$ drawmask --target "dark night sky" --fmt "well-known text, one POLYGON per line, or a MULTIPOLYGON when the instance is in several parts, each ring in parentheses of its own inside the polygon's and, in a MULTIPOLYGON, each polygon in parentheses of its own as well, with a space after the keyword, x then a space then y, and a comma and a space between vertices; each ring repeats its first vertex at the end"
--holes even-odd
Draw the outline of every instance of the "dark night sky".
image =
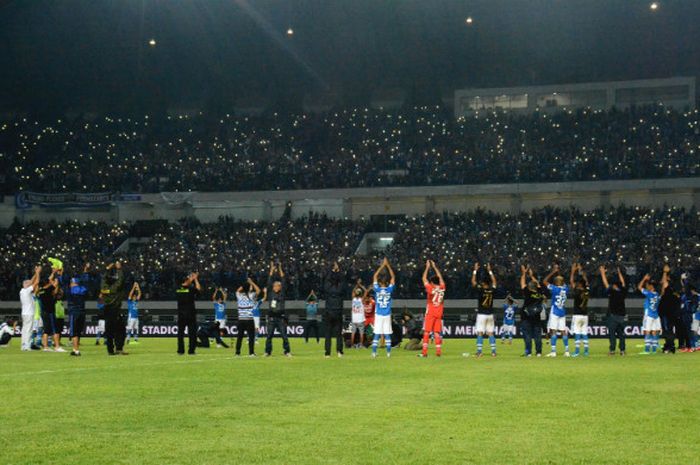
POLYGON ((271 99, 328 92, 362 103, 375 91, 399 88, 430 99, 459 87, 476 86, 481 87, 627 79, 700 74, 700 0, 661 0, 657 11, 650 11, 649 1, 627 0, 405 0, 401 1, 363 0, 25 0, 0 2, 0 105, 6 109, 62 108, 81 106, 113 109, 136 104, 187 105, 215 100, 235 103, 252 95, 271 99), (146 44, 151 37, 157 40, 156 48, 146 44), (464 23, 468 15, 475 20, 470 27, 464 23), (289 26, 295 30, 291 38, 285 33, 289 26))

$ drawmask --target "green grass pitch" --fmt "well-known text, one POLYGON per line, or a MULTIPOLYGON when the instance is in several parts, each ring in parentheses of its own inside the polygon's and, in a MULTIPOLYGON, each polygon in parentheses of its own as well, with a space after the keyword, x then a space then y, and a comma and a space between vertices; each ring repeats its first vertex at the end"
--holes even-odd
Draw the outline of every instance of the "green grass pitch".
MULTIPOLYGON (((499 358, 462 358, 462 351, 474 352, 475 340, 447 340, 443 358, 417 358, 415 352, 394 349, 392 358, 370 359, 370 350, 347 350, 345 358, 324 359, 322 346, 292 338, 293 359, 281 357, 281 340, 275 340, 275 354, 270 358, 234 358, 232 349, 200 349, 195 357, 175 355, 175 339, 142 339, 128 357, 109 357, 88 338, 81 359, 58 353, 20 353, 17 338, 11 348, 0 350, 0 394, 5 404, 0 422, 0 462, 6 465, 61 464, 596 464, 671 464, 700 462, 698 439, 700 354, 607 357, 605 340, 594 340, 591 358, 521 359, 522 340, 515 340, 512 347, 499 344, 499 358)), ((637 353, 640 340, 630 340, 630 353, 637 353)))

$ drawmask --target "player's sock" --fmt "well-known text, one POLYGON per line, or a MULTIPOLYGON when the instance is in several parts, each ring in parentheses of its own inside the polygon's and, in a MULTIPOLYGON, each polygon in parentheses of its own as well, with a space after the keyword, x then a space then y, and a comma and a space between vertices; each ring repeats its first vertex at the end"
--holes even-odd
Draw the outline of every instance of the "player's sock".
POLYGON ((656 335, 652 335, 652 352, 656 352, 658 348, 659 344, 659 336, 658 334, 656 335))
POLYGON ((551 338, 551 349, 552 353, 556 353, 556 350, 557 336, 555 333, 551 338))
POLYGON ((429 332, 425 331, 423 336, 422 345, 422 355, 425 356, 427 355, 429 342, 430 337, 429 332))
POLYGON ((650 353, 651 343, 651 336, 647 334, 647 335, 644 336, 645 347, 644 351, 648 353, 649 351, 650 353))
POLYGON ((441 351, 442 337, 440 334, 436 334, 435 337, 436 353, 439 357, 441 355, 441 351))
POLYGON ((483 345, 483 336, 481 335, 477 335, 477 343, 476 347, 477 349, 477 353, 482 353, 483 345))
POLYGON ((584 350, 584 354, 587 355, 588 355, 589 351, 589 338, 587 334, 586 335, 582 335, 584 350))
POLYGON ((489 340, 491 351, 492 353, 496 353, 496 340, 495 336, 491 335, 490 337, 489 335, 489 340))
POLYGON ((570 351, 569 350, 569 345, 568 343, 569 339, 568 335, 564 335, 563 338, 563 343, 565 351, 566 352, 570 351))
POLYGON ((579 334, 575 334, 575 355, 577 355, 580 353, 581 335, 579 334))
POLYGON ((391 353, 392 346, 391 343, 391 336, 389 335, 385 335, 385 342, 387 355, 390 355, 391 353))
POLYGON ((380 337, 378 334, 374 334, 374 338, 372 344, 372 352, 375 356, 376 355, 380 337))

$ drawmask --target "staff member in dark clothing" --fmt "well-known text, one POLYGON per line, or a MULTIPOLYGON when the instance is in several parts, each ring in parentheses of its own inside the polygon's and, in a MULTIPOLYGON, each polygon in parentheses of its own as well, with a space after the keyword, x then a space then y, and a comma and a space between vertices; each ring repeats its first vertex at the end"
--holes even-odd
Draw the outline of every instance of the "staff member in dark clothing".
POLYGON ((206 348, 210 348, 210 343, 209 339, 215 339, 216 343, 222 347, 229 348, 229 346, 225 343, 221 337, 220 330, 219 322, 215 320, 215 321, 210 324, 206 324, 200 325, 197 331, 197 337, 199 341, 197 344, 197 347, 206 348))
POLYGON ((188 335, 188 355, 194 355, 196 350, 197 340, 196 300, 201 290, 201 286, 198 280, 198 273, 192 272, 188 276, 177 291, 178 328, 177 347, 177 353, 183 356, 185 352, 184 345, 185 329, 187 329, 188 335))
POLYGON ((42 341, 43 351, 48 352, 53 351, 48 346, 48 338, 52 336, 53 342, 53 350, 57 352, 65 352, 60 346, 60 338, 57 332, 56 315, 56 306, 59 290, 59 284, 56 278, 53 271, 40 288, 37 296, 40 303, 41 310, 40 312, 43 324, 43 330, 42 341))
POLYGON ((325 299, 325 358, 330 357, 332 341, 333 336, 336 338, 336 349, 338 357, 342 357, 344 343, 342 335, 343 319, 343 295, 346 291, 342 278, 339 266, 337 262, 335 262, 332 269, 326 277, 324 285, 325 299))
POLYGON ((698 295, 694 287, 687 280, 688 275, 684 273, 681 278, 682 292, 681 296, 682 310, 682 334, 679 338, 679 350, 682 352, 694 352, 692 324, 698 304, 698 295))
POLYGON ((87 297, 88 290, 81 277, 75 277, 71 279, 68 294, 67 301, 69 317, 69 334, 72 344, 71 356, 81 356, 79 348, 81 337, 84 329, 86 316, 85 307, 85 301, 87 297))
POLYGON ((542 323, 544 316, 544 295, 543 290, 532 269, 523 265, 521 268, 520 286, 523 293, 524 301, 521 313, 523 334, 525 346, 525 352, 523 356, 530 357, 532 354, 532 341, 534 338, 535 344, 536 356, 540 357, 542 353, 542 323))
POLYGON ((604 266, 600 266, 599 269, 603 285, 607 291, 608 295, 608 313, 606 318, 609 340, 609 355, 615 355, 616 351, 617 340, 619 339, 619 348, 621 357, 625 355, 626 347, 625 335, 626 315, 626 308, 625 301, 627 294, 627 290, 624 277, 619 267, 617 269, 617 278, 609 282, 606 275, 607 271, 604 266))
POLYGON ((287 318, 285 308, 285 293, 286 287, 283 282, 285 274, 280 263, 276 267, 273 261, 271 262, 267 287, 267 294, 269 302, 269 308, 267 318, 266 330, 267 334, 265 348, 265 356, 268 357, 272 354, 272 340, 276 329, 280 332, 283 342, 284 355, 291 358, 290 346, 286 330, 287 318))
POLYGON ((125 298, 124 283, 124 276, 121 262, 118 261, 107 266, 107 271, 103 277, 101 285, 101 295, 103 296, 105 321, 105 341, 107 349, 109 355, 128 355, 123 350, 126 334, 126 311, 122 309, 122 302, 125 298))

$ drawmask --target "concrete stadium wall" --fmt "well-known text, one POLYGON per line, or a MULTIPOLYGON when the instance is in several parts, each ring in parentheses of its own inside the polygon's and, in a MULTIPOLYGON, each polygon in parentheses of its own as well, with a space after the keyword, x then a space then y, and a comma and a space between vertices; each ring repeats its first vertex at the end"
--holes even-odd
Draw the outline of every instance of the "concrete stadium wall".
POLYGON ((463 212, 478 209, 515 213, 551 205, 561 207, 575 206, 583 210, 626 204, 657 208, 665 205, 689 208, 700 206, 700 177, 691 178, 620 181, 594 181, 563 183, 499 184, 442 186, 274 191, 193 193, 180 204, 168 203, 161 194, 142 194, 140 200, 115 202, 108 206, 88 208, 46 208, 35 206, 26 210, 16 209, 12 198, 6 197, 0 207, 0 226, 9 226, 15 217, 24 222, 35 220, 80 220, 127 221, 158 219, 173 221, 187 217, 195 217, 204 222, 212 222, 225 215, 244 220, 270 221, 281 218, 289 204, 291 218, 298 218, 312 213, 324 213, 331 217, 357 219, 374 215, 419 215, 444 211, 463 212))

